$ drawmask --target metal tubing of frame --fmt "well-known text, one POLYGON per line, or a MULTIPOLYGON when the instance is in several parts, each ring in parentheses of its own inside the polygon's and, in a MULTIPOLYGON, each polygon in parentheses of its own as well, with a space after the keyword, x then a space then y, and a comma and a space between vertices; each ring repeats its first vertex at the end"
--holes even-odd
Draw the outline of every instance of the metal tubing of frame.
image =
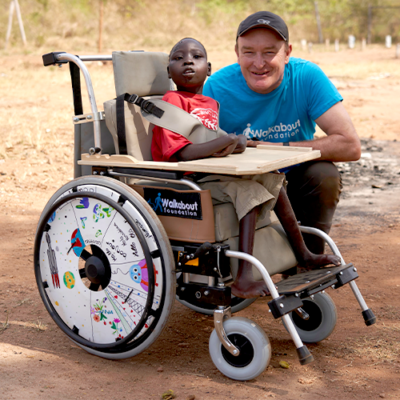
POLYGON ((358 287, 355 281, 354 280, 349 283, 349 284, 362 310, 362 311, 366 311, 369 310, 369 309, 358 287))
POLYGON ((221 343, 225 348, 228 352, 235 356, 240 356, 240 351, 229 339, 223 326, 224 318, 231 318, 231 307, 224 308, 224 307, 219 308, 214 311, 214 322, 215 330, 219 339, 221 343))
POLYGON ((188 284, 190 283, 190 274, 186 272, 184 272, 183 275, 183 283, 188 284))
POLYGON ((343 266, 346 264, 338 248, 332 239, 324 232, 316 228, 301 226, 299 226, 301 232, 312 234, 313 234, 325 240, 331 249, 334 254, 340 257, 343 266))
POLYGON ((273 282, 268 272, 262 263, 258 259, 253 256, 246 253, 235 251, 229 250, 225 250, 225 255, 229 257, 240 259, 248 262, 256 267, 259 271, 262 276, 263 280, 264 280, 271 295, 274 299, 279 297, 279 294, 274 283, 273 282))
MULTIPOLYGON (((318 236, 326 241, 331 249, 333 253, 341 258, 342 265, 345 265, 345 262, 339 250, 333 240, 324 232, 316 228, 300 226, 301 232, 312 234, 318 236)), ((365 311, 369 309, 357 285, 355 281, 351 281, 349 284, 362 310, 365 311)))
POLYGON ((78 57, 83 61, 112 61, 112 55, 81 55, 79 56, 78 57))
POLYGON ((195 190, 202 190, 197 184, 193 182, 186 179, 175 180, 171 179, 159 178, 145 176, 115 172, 109 169, 108 174, 112 176, 125 177, 138 179, 155 181, 167 183, 172 183, 185 185, 195 190))
MULTIPOLYGON (((228 250, 225 250, 225 255, 229 257, 241 259, 246 261, 256 267, 261 274, 263 279, 266 284, 268 289, 270 292, 273 299, 278 298, 279 294, 268 272, 261 262, 254 257, 246 253, 228 250)), ((295 327, 291 319, 287 313, 282 318, 291 337, 297 349, 303 347, 303 344, 295 327)))
POLYGON ((93 115, 94 137, 94 141, 95 147, 101 154, 101 141, 100 120, 96 103, 95 98, 92 82, 88 71, 82 60, 78 57, 68 53, 62 53, 57 55, 56 56, 57 60, 62 61, 64 60, 75 63, 79 67, 83 74, 85 81, 87 90, 92 113, 93 115))
POLYGON ((193 182, 189 180, 185 179, 180 179, 179 182, 183 183, 188 186, 194 189, 195 190, 202 190, 200 186, 193 182))

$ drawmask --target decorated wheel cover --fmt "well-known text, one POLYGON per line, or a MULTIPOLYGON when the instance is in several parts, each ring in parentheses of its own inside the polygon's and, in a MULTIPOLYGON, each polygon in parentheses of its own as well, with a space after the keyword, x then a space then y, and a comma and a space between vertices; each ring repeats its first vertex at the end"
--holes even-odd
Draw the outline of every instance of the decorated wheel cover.
POLYGON ((38 231, 35 249, 36 273, 39 289, 46 306, 56 323, 74 340, 83 345, 96 349, 108 349, 124 345, 145 330, 151 322, 151 310, 156 309, 159 295, 155 289, 159 272, 151 257, 150 250, 142 231, 129 213, 121 205, 100 193, 72 193, 64 194, 52 207, 42 221, 38 231))

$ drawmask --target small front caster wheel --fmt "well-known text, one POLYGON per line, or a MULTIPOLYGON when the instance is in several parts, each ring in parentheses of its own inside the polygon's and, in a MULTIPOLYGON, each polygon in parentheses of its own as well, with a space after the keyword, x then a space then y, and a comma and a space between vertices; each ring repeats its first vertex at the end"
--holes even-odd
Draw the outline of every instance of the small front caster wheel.
POLYGON ((291 317, 298 333, 301 339, 304 343, 317 343, 327 338, 334 330, 337 320, 337 311, 334 302, 328 294, 320 292, 320 293, 315 294, 313 299, 309 298, 303 299, 303 304, 302 308, 309 316, 308 320, 303 319, 294 312, 290 313, 290 317, 291 317))
POLYGON ((271 346, 268 338, 264 331, 256 324, 247 318, 239 317, 234 317, 224 321, 224 328, 228 338, 239 350, 240 354, 237 356, 232 355, 224 348, 219 339, 215 330, 212 332, 209 343, 209 351, 213 362, 220 372, 231 379, 243 381, 254 379, 264 371, 270 362, 271 354, 271 346))

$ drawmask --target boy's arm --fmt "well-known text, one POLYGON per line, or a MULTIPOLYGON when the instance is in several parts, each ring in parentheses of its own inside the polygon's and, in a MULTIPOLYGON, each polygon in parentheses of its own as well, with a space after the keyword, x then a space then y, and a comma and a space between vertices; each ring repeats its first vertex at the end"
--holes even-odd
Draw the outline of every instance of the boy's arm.
POLYGON ((189 144, 177 152, 175 154, 179 161, 188 161, 200 159, 205 158, 212 156, 219 157, 223 157, 233 153, 238 143, 239 139, 236 135, 230 134, 216 139, 211 141, 199 144, 189 144))

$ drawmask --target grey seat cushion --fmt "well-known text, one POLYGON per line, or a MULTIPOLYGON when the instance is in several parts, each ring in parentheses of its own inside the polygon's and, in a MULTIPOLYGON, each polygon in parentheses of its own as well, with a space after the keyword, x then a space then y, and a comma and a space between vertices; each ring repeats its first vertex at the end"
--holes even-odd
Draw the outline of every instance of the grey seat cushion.
MULTIPOLYGON (((277 221, 256 231, 254 245, 253 256, 261 262, 267 270, 271 276, 275 274, 284 272, 288 269, 297 265, 297 261, 283 229, 279 222, 277 221)), ((238 237, 233 237, 223 242, 229 244, 231 250, 238 250, 238 237)), ((236 277, 238 266, 238 259, 235 258, 231 258, 231 272, 233 277, 236 277)), ((262 276, 257 269, 253 266, 253 276, 255 280, 261 280, 262 276)))
MULTIPOLYGON (((253 255, 261 261, 271 275, 278 274, 298 264, 296 259, 285 233, 274 212, 273 211, 266 214, 264 219, 257 221, 253 255)), ((215 233, 217 242, 222 242, 229 245, 231 250, 238 250, 239 238, 239 224, 235 210, 231 202, 218 205, 214 205, 215 233)), ((231 257, 231 264, 232 276, 235 277, 238 269, 238 260, 231 257)), ((261 275, 255 267, 253 267, 253 276, 255 280, 262 280, 261 275)))
MULTIPOLYGON (((229 238, 239 236, 239 222, 234 208, 232 203, 224 203, 222 204, 214 205, 214 213, 215 229, 216 241, 223 241, 229 238)), ((269 225, 273 222, 277 221, 277 218, 274 212, 268 212, 263 219, 258 221, 256 225, 256 230, 261 228, 269 225)))

